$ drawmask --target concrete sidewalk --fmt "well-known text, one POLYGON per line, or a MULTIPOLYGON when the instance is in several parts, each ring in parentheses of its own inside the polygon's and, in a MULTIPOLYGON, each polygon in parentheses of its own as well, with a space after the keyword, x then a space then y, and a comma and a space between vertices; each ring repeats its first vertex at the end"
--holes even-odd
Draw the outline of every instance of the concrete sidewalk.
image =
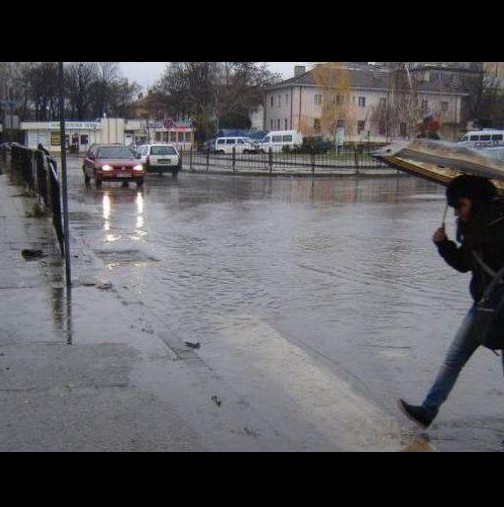
MULTIPOLYGON (((178 416, 168 402, 148 389, 143 389, 134 377, 141 377, 145 369, 146 358, 156 357, 158 362, 171 362, 172 358, 165 347, 145 346, 134 347, 125 343, 127 333, 119 327, 109 325, 106 315, 100 315, 100 302, 109 295, 95 287, 77 286, 73 291, 72 305, 75 309, 76 340, 69 345, 67 297, 63 278, 64 267, 52 225, 49 218, 32 218, 28 216, 38 200, 23 194, 23 188, 11 184, 8 174, 0 174, 0 291, 2 303, 0 307, 0 451, 195 451, 206 450, 197 437, 178 416), (25 249, 42 250, 43 257, 27 260, 20 253, 25 249), (92 313, 95 321, 103 325, 81 325, 92 313), (88 301, 94 301, 94 309, 88 301)), ((107 301, 106 307, 110 310, 114 301, 107 301)))

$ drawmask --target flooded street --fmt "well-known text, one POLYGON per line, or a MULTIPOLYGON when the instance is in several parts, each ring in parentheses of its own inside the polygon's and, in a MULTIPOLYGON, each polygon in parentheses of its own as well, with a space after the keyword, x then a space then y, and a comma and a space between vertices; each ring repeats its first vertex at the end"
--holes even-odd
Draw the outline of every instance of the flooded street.
MULTIPOLYGON (((432 232, 439 226, 444 208, 444 188, 409 176, 318 178, 281 178, 180 174, 177 181, 170 176, 149 176, 143 188, 115 183, 85 187, 78 159, 69 159, 70 224, 75 287, 84 287, 94 278, 111 286, 127 313, 141 322, 141 340, 160 340, 195 369, 202 363, 232 393, 213 400, 217 405, 231 401, 253 409, 261 406, 261 413, 272 433, 280 425, 293 441, 303 432, 308 449, 319 449, 318 434, 327 438, 352 420, 352 410, 367 415, 356 441, 349 443, 348 449, 365 447, 366 431, 384 416, 411 434, 421 434, 395 408, 399 396, 413 403, 420 402, 437 371, 445 351, 471 302, 468 290, 469 276, 455 272, 444 263, 431 241, 432 232), (344 403, 344 411, 335 410, 339 402, 344 403)), ((481 348, 471 360, 428 435, 432 444, 441 451, 500 451, 504 433, 504 386, 500 358, 481 348)), ((448 236, 454 236, 454 217, 448 217, 448 236)), ((89 313, 89 325, 99 327, 96 315, 89 313)), ((76 312, 84 312, 78 296, 76 312)), ((186 406, 186 417, 196 415, 186 406)), ((108 340, 98 332, 96 340, 108 340)))

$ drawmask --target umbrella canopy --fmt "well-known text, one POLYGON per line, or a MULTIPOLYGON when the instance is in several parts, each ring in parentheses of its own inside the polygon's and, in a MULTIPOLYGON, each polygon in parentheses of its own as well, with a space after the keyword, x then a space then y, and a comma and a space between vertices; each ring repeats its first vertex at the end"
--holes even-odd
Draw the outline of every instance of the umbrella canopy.
POLYGON ((417 139, 407 142, 399 142, 384 147, 374 152, 372 156, 392 167, 446 186, 453 179, 462 174, 470 174, 482 176, 492 180, 502 194, 504 191, 504 161, 496 157, 457 143, 424 139, 417 139))

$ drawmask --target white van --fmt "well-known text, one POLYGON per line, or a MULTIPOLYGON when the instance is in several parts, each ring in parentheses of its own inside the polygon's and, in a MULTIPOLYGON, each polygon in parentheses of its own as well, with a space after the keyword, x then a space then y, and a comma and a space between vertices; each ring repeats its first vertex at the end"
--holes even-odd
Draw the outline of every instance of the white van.
POLYGON ((235 153, 239 154, 246 153, 244 154, 257 152, 257 147, 252 140, 246 137, 219 137, 216 138, 211 151, 215 153, 229 154, 233 154, 233 148, 235 149, 235 153))
POLYGON ((476 148, 488 146, 504 146, 504 130, 483 129, 483 130, 467 132, 460 141, 463 145, 476 148))
POLYGON ((295 130, 287 130, 283 131, 272 131, 267 134, 259 144, 260 150, 265 153, 271 148, 272 152, 281 152, 284 146, 289 146, 291 149, 295 147, 300 147, 303 142, 303 137, 301 133, 295 130))

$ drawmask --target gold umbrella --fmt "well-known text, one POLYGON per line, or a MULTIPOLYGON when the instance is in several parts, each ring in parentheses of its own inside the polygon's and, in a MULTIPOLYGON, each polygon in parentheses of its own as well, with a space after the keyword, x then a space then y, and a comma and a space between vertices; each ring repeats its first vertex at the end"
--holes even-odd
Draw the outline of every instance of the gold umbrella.
POLYGON ((479 151, 457 143, 431 140, 422 138, 407 142, 399 142, 388 145, 374 152, 372 156, 392 167, 437 183, 447 185, 453 179, 462 174, 472 174, 482 176, 492 180, 501 193, 504 193, 504 161, 479 151))

